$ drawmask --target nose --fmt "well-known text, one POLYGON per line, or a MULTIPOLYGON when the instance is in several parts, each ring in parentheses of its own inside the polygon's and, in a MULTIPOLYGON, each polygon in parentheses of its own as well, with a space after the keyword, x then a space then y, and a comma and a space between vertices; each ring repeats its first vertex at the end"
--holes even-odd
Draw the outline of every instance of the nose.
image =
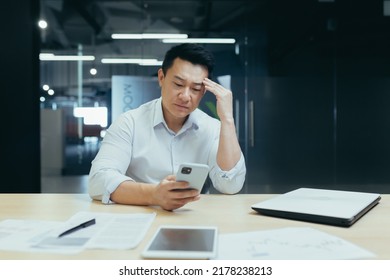
POLYGON ((184 101, 188 101, 190 98, 190 88, 186 87, 185 86, 180 94, 181 99, 186 100, 184 101))

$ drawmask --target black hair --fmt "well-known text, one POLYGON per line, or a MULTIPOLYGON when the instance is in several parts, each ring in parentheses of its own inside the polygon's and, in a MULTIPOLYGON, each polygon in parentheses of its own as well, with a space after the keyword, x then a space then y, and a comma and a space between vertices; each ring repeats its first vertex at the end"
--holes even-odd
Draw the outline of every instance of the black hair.
POLYGON ((211 75, 214 68, 215 63, 213 54, 209 51, 203 47, 197 44, 188 43, 184 43, 173 47, 165 54, 164 60, 162 65, 162 69, 165 76, 168 69, 172 66, 175 59, 178 58, 188 61, 195 65, 200 65, 206 67, 208 71, 209 78, 211 78, 211 75))

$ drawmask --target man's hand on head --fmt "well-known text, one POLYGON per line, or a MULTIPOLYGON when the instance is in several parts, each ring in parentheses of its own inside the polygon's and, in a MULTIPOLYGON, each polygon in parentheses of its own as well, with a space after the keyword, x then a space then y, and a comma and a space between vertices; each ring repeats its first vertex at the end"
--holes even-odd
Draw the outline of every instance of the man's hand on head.
POLYGON ((233 121, 233 95, 231 91, 225 88, 219 84, 207 78, 206 77, 203 81, 206 90, 211 92, 211 93, 215 95, 217 102, 217 113, 219 118, 222 122, 225 121, 233 121))

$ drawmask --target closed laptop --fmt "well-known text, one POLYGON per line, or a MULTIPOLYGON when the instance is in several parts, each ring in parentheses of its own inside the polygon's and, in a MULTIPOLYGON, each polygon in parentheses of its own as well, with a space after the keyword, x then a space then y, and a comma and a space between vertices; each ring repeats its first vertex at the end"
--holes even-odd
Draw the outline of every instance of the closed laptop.
POLYGON ((377 204, 381 198, 380 194, 374 193, 334 190, 311 188, 301 188, 285 193, 264 201, 252 205, 251 208, 261 214, 284 218, 300 220, 340 226, 349 227, 377 204))

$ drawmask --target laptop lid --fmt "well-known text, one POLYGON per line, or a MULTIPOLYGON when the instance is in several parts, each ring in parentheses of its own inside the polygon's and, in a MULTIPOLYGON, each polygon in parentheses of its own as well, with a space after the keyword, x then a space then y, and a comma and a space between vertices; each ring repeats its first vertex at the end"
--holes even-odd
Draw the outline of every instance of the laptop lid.
POLYGON ((381 198, 380 194, 374 193, 333 190, 309 188, 300 188, 277 196, 268 200, 257 203, 251 206, 251 208, 261 214, 284 218, 300 220, 327 224, 348 227, 355 223, 361 217, 376 205, 381 198))

